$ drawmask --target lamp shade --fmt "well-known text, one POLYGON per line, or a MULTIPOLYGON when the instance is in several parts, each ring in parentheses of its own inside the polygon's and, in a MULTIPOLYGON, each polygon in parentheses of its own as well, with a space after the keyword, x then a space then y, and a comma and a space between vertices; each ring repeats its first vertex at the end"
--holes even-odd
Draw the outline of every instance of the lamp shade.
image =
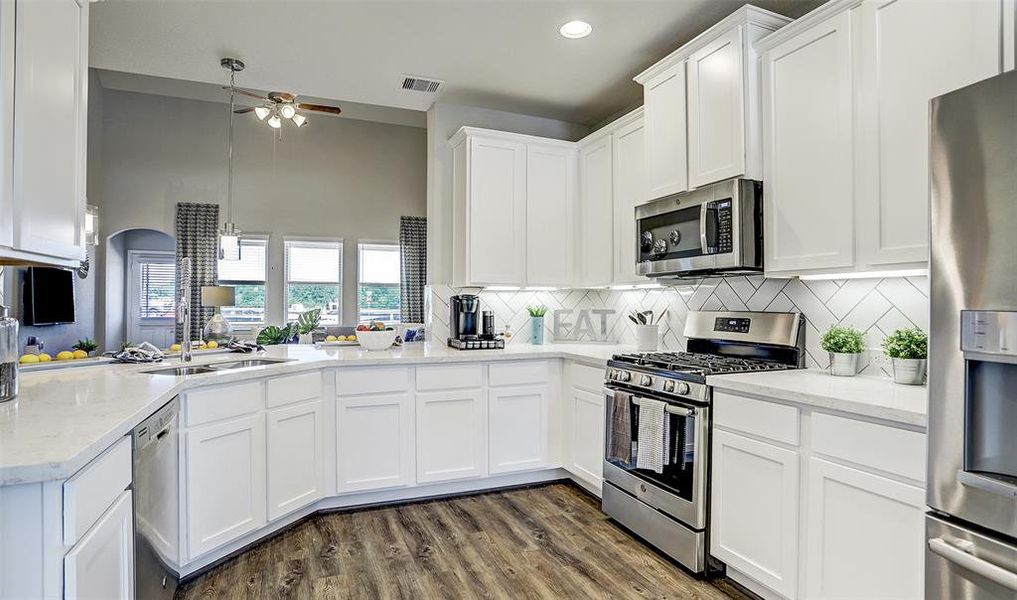
POLYGON ((235 288, 230 286, 201 286, 201 305, 207 307, 212 307, 235 306, 235 288))

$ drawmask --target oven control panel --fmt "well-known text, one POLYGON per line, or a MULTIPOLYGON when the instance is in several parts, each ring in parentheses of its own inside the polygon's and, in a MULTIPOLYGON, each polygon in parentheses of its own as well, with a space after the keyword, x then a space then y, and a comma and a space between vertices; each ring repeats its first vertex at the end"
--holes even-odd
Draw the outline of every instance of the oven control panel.
POLYGON ((697 400, 705 402, 709 400, 708 386, 701 383, 683 381, 675 378, 656 375, 626 368, 617 368, 610 365, 606 372, 607 385, 611 388, 613 384, 625 384, 624 387, 634 388, 697 400))
POLYGON ((714 331, 733 333, 749 333, 751 323, 751 319, 744 318, 719 317, 715 319, 714 331))

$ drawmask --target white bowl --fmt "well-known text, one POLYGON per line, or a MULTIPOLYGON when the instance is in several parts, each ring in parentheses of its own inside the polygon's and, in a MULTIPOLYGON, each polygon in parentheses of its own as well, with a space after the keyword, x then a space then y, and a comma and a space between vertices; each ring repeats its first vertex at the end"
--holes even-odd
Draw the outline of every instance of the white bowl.
POLYGON ((385 350, 392 346, 395 341, 398 331, 392 330, 390 331, 357 331, 356 334, 358 342, 361 346, 369 351, 376 351, 385 350))

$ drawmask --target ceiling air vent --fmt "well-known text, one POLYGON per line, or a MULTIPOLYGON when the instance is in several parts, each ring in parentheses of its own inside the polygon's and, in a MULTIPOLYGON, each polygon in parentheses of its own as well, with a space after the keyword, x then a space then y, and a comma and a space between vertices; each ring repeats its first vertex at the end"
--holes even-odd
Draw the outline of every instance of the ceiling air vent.
POLYGON ((404 75, 401 86, 404 90, 433 94, 437 93, 444 82, 439 80, 410 75, 404 75))

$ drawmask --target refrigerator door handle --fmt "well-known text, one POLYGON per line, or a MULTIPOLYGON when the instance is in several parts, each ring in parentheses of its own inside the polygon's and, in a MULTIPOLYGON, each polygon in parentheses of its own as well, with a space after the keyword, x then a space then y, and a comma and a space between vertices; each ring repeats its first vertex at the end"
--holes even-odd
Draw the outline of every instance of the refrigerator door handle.
POLYGON ((964 551, 940 537, 928 539, 928 546, 931 552, 947 560, 981 576, 1012 591, 1017 592, 1017 574, 964 551))
POLYGON ((1011 485, 993 478, 962 470, 957 472, 957 481, 963 485, 975 488, 1009 498, 1017 500, 1017 486, 1011 485))

